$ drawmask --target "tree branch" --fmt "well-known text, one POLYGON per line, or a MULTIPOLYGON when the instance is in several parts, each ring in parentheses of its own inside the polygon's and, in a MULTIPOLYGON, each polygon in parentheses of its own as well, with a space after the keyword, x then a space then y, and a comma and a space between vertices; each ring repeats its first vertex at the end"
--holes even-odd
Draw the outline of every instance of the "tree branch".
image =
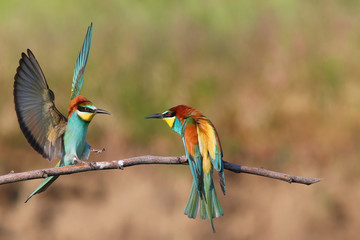
MULTIPOLYGON (((69 166, 36 170, 18 173, 11 172, 8 174, 0 176, 0 185, 5 184, 34 179, 43 178, 50 176, 73 174, 76 173, 89 171, 113 169, 122 169, 130 166, 148 164, 179 164, 181 165, 188 164, 185 156, 179 157, 166 157, 147 155, 145 156, 141 156, 115 161, 95 162, 91 162, 69 166)), ((285 181, 289 183, 297 183, 309 185, 321 181, 321 178, 313 178, 301 177, 272 171, 261 168, 251 167, 233 164, 224 161, 224 168, 235 173, 245 173, 252 174, 275 179, 285 181)))

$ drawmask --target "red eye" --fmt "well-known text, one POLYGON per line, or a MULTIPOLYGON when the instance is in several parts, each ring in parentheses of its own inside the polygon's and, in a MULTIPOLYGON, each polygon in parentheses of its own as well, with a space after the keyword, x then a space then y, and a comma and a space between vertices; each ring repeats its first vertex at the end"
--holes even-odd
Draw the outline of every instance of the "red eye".
POLYGON ((170 111, 169 113, 168 111, 165 116, 168 117, 172 116, 171 115, 170 111))
POLYGON ((94 112, 91 108, 80 106, 78 106, 78 110, 82 112, 94 112))

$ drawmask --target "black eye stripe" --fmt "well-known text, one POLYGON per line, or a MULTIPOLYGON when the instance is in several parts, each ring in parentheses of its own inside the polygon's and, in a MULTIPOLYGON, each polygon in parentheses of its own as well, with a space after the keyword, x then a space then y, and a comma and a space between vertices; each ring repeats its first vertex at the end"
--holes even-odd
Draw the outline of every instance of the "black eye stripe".
POLYGON ((176 112, 167 112, 162 116, 167 117, 172 117, 176 115, 176 112))
POLYGON ((77 106, 79 107, 77 109, 82 112, 85 112, 94 113, 94 110, 90 108, 81 106, 77 106))

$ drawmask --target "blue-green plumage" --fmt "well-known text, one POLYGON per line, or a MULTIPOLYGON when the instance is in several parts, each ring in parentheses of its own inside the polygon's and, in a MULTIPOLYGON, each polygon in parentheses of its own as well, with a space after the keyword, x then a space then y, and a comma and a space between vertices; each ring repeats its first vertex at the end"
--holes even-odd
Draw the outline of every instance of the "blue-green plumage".
POLYGON ((90 152, 90 146, 86 141, 86 137, 89 123, 81 119, 78 114, 73 113, 68 121, 63 139, 64 139, 64 152, 65 150, 64 163, 66 165, 71 165, 73 162, 75 157, 78 157, 78 159, 88 159, 90 152))
MULTIPOLYGON (((72 114, 68 121, 63 138, 64 146, 64 152, 61 159, 55 167, 59 167, 73 165, 76 160, 84 159, 88 159, 90 152, 90 145, 86 142, 86 138, 89 122, 84 121, 76 114, 72 114)), ((46 190, 59 176, 50 176, 45 179, 34 191, 34 192, 30 194, 25 203, 34 195, 42 192, 46 190)))
MULTIPOLYGON (((15 76, 14 89, 14 95, 15 107, 20 127, 31 146, 45 158, 49 160, 56 159, 60 154, 61 158, 56 167, 67 166, 88 158, 91 151, 101 152, 93 149, 86 141, 86 137, 89 124, 95 114, 99 113, 110 114, 107 112, 97 108, 87 99, 79 95, 84 79, 84 73, 90 49, 92 33, 92 23, 89 27, 83 44, 75 65, 71 94, 71 101, 68 113, 68 118, 64 117, 56 108, 54 102, 55 97, 53 93, 49 88, 40 66, 32 52, 28 49, 27 54, 23 53, 15 76)), ((45 191, 59 176, 50 176, 43 181, 27 199, 26 202, 35 194, 45 191)))
POLYGON ((85 38, 85 39, 79 54, 75 65, 72 84, 71 99, 72 99, 80 94, 80 91, 82 87, 84 79, 84 74, 90 50, 91 43, 92 37, 92 22, 91 24, 88 28, 85 38))
POLYGON ((214 167, 219 172, 220 182, 220 186, 225 195, 225 182, 224 169, 222 157, 223 155, 218 135, 214 126, 202 113, 190 107, 183 105, 179 105, 161 114, 152 114, 146 118, 159 118, 165 120, 170 127, 176 132, 181 135, 184 145, 186 154, 193 177, 193 181, 188 202, 185 208, 184 213, 190 218, 195 218, 199 210, 201 219, 209 219, 214 232, 213 218, 221 217, 223 212, 214 187, 212 176, 214 167))

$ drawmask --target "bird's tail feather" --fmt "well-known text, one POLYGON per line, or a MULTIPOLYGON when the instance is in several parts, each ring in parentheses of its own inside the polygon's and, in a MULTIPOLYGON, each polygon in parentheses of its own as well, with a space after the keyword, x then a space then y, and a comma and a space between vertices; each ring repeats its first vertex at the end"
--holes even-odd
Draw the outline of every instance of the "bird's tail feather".
POLYGON ((200 217, 203 219, 209 219, 213 230, 215 233, 215 229, 213 223, 213 218, 218 218, 223 216, 223 211, 217 196, 214 186, 212 178, 212 172, 208 173, 204 173, 204 189, 205 193, 203 198, 200 198, 198 188, 194 182, 193 182, 191 191, 187 205, 184 212, 190 218, 196 218, 197 213, 200 209, 200 217))
POLYGON ((186 215, 188 215, 189 218, 196 218, 199 206, 199 200, 198 187, 197 187, 195 182, 193 180, 191 191, 187 205, 184 211, 185 216, 186 215))
MULTIPOLYGON (((46 190, 59 176, 51 176, 46 178, 45 179, 30 195, 29 195, 25 202, 26 203, 30 198, 36 194, 40 193, 46 190)), ((61 160, 54 166, 57 167, 64 166, 63 161, 61 160)))
POLYGON ((200 215, 202 219, 208 218, 211 224, 211 226, 214 233, 215 229, 213 223, 213 218, 218 218, 222 216, 223 216, 223 211, 217 196, 214 186, 212 176, 212 171, 208 172, 210 173, 204 173, 204 184, 205 198, 201 199, 200 202, 200 215))
POLYGON ((46 190, 59 176, 49 176, 51 177, 47 177, 35 190, 35 191, 30 194, 26 200, 25 203, 33 196, 36 194, 40 193, 46 190))

